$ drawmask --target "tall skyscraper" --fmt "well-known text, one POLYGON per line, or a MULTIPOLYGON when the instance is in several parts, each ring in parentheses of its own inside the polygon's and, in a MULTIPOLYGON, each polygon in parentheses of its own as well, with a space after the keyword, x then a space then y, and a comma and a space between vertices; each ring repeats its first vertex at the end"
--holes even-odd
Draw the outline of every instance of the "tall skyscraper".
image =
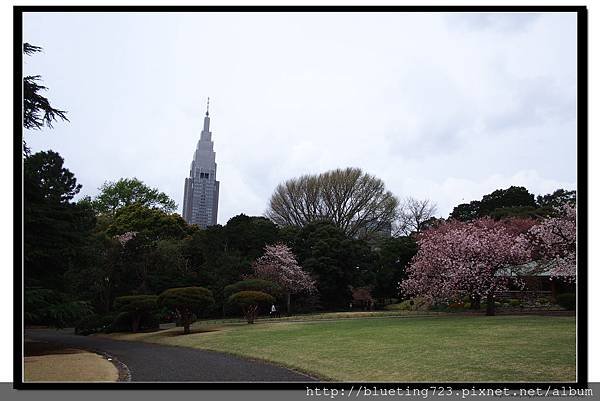
POLYGON ((195 224, 203 228, 217 224, 218 203, 219 195, 219 181, 216 180, 216 175, 217 165, 215 161, 216 154, 213 149, 212 133, 210 131, 209 103, 207 101, 207 110, 204 119, 204 125, 193 158, 190 169, 190 177, 185 179, 183 210, 183 219, 190 224, 195 224))

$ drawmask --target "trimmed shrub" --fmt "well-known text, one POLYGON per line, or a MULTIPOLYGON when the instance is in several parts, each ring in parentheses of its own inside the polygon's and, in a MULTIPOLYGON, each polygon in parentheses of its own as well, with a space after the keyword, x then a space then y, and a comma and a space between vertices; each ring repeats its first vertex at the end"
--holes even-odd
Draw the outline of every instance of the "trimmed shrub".
POLYGON ((84 317, 89 316, 94 314, 92 306, 87 301, 80 301, 71 299, 67 294, 57 292, 49 289, 25 287, 24 300, 24 316, 25 324, 44 325, 52 326, 57 328, 70 327, 75 324, 84 317))
POLYGON ((411 310, 411 305, 409 300, 394 304, 388 305, 387 304, 384 308, 385 310, 396 311, 394 310, 406 311, 411 310))
POLYGON ((249 279, 247 280, 243 280, 227 286, 224 288, 223 293, 224 298, 227 299, 232 295, 239 292, 246 291, 256 291, 265 293, 270 295, 274 297, 278 297, 282 296, 282 291, 281 287, 277 284, 270 281, 259 279, 249 279))
POLYGON ((395 304, 385 306, 384 309, 389 310, 414 311, 425 311, 430 310, 431 306, 426 299, 420 297, 416 297, 416 298, 403 301, 403 302, 395 304))
POLYGON ((259 305, 267 305, 274 302, 275 298, 269 294, 258 291, 242 291, 231 295, 228 299, 229 303, 237 305, 241 307, 248 323, 249 324, 253 324, 258 312, 259 305))
POLYGON ((153 313, 158 310, 157 300, 157 296, 153 295, 133 295, 131 296, 123 296, 115 299, 115 308, 122 312, 127 312, 130 320, 131 331, 135 333, 140 328, 142 319, 148 320, 153 313))
MULTIPOLYGON (((107 333, 116 332, 132 332, 132 327, 131 323, 133 318, 129 312, 121 312, 115 316, 111 323, 103 331, 107 333)), ((160 321, 157 314, 153 313, 149 313, 142 316, 139 325, 138 330, 154 330, 159 328, 160 321)))
POLYGON ((184 334, 190 334, 190 325, 196 320, 196 316, 204 312, 214 304, 214 299, 211 291, 202 287, 185 287, 181 288, 172 288, 165 291, 158 296, 158 302, 159 306, 164 307, 175 312, 177 316, 184 328, 184 334))
POLYGON ((82 335, 87 335, 101 332, 107 329, 111 324, 114 318, 114 315, 103 315, 95 314, 93 315, 85 316, 79 320, 75 326, 75 334, 82 335))
POLYGON ((568 310, 575 310, 576 306, 576 297, 574 293, 562 293, 564 294, 559 294, 556 298, 557 304, 564 308, 568 310))
POLYGON ((105 331, 109 333, 112 332, 129 332, 131 329, 131 315, 127 312, 121 312, 116 315, 111 323, 105 331))

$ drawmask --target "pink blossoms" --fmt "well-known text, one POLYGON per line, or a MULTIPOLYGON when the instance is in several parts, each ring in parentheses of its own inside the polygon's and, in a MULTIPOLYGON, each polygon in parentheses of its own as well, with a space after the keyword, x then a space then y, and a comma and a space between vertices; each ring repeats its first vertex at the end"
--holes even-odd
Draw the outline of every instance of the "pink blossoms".
MULTIPOLYGON (((423 296, 430 300, 450 300, 468 296, 479 299, 485 298, 493 305, 494 294, 508 289, 511 279, 511 271, 513 267, 527 263, 531 258, 531 250, 520 238, 533 224, 532 220, 516 219, 496 221, 488 218, 482 218, 468 222, 450 221, 422 233, 418 238, 419 250, 407 268, 408 279, 401 283, 402 290, 410 294, 423 296)), ((493 307, 487 313, 494 314, 493 307)))

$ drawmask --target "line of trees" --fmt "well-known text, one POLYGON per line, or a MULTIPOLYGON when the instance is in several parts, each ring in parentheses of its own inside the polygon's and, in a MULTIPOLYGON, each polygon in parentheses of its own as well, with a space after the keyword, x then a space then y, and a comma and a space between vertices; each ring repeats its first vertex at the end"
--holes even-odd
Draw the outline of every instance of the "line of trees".
MULTIPOLYGON (((223 226, 217 225, 204 230, 189 225, 177 214, 168 212, 163 194, 137 180, 121 180, 103 185, 96 197, 73 202, 72 198, 81 189, 73 174, 65 168, 62 158, 54 152, 40 152, 26 158, 25 271, 27 294, 35 290, 49 291, 70 302, 85 301, 97 315, 107 315, 128 312, 118 300, 128 296, 156 296, 172 288, 202 287, 211 292, 214 302, 203 311, 204 315, 217 317, 239 312, 228 300, 232 296, 225 291, 227 286, 244 279, 263 279, 271 281, 282 288, 274 300, 288 312, 346 308, 352 300, 351 287, 369 287, 380 301, 399 296, 393 284, 402 278, 403 267, 417 250, 411 237, 383 238, 373 241, 351 237, 334 224, 321 220, 301 226, 288 226, 281 228, 265 217, 235 216, 223 226), (135 183, 139 197, 133 201, 129 185, 118 185, 124 182, 135 183), (108 197, 112 206, 108 208, 101 204, 108 197), (51 208, 61 209, 56 215, 50 212, 51 208)), ((33 303, 25 308, 30 311, 28 323, 44 323, 48 315, 36 316, 33 303)), ((143 319, 138 314, 131 323, 136 329, 143 325, 143 319)))
MULTIPOLYGON (((261 309, 272 303, 285 304, 287 312, 346 309, 355 299, 368 306, 412 295, 447 299, 467 294, 477 302, 482 298, 493 299, 494 294, 510 285, 504 270, 534 260, 554 276, 571 279, 575 274, 576 193, 562 189, 536 198, 523 187, 500 188, 479 200, 456 206, 447 220, 435 217, 436 207, 432 201, 409 198, 399 201, 379 179, 356 168, 340 169, 288 180, 276 188, 265 217, 234 216, 224 226, 218 225, 203 230, 187 224, 175 211, 176 203, 157 188, 151 188, 135 178, 104 183, 97 196, 72 201, 82 188, 57 152, 49 151, 31 154, 24 144, 24 209, 25 323, 67 326, 78 320, 91 331, 102 325, 136 330, 156 326, 159 321, 177 320, 187 333, 196 317, 243 313, 251 324, 261 309)), ((25 128, 41 129, 59 118, 66 120, 65 112, 54 108, 39 93, 43 86, 30 86, 25 92, 25 128)), ((39 51, 38 47, 24 46, 26 55, 39 51)), ((33 84, 40 79, 36 76, 24 78, 33 84)))

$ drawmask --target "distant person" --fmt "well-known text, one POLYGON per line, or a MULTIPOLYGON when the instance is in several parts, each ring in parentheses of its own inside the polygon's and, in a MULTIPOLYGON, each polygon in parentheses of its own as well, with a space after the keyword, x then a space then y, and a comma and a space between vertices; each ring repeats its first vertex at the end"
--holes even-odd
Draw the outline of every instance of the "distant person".
POLYGON ((270 316, 273 317, 275 317, 277 313, 277 310, 275 305, 273 304, 271 308, 270 316))

